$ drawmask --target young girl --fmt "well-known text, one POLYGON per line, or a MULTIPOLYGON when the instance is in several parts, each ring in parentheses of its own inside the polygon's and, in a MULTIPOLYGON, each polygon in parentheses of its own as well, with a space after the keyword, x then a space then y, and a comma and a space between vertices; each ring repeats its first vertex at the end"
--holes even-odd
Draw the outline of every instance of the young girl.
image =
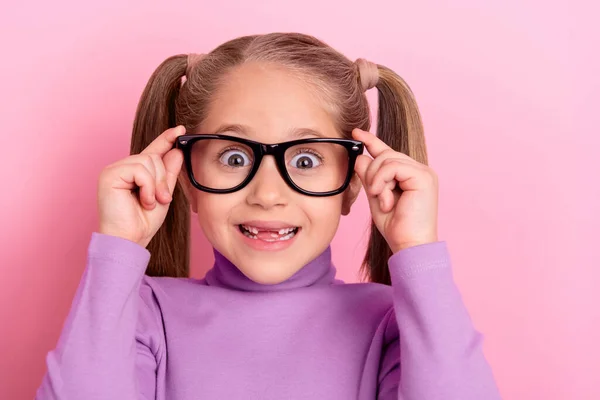
POLYGON ((103 169, 98 188, 99 227, 89 243, 87 265, 57 346, 47 357, 47 373, 37 393, 38 400, 55 399, 329 399, 483 400, 500 398, 492 374, 482 352, 480 334, 474 329, 453 279, 448 246, 437 238, 437 176, 428 166, 421 119, 409 86, 390 69, 360 59, 354 63, 316 38, 299 34, 269 34, 232 39, 206 55, 173 56, 162 63, 151 77, 140 100, 134 124, 130 156, 103 169), (348 214, 362 186, 366 190, 374 223, 364 264, 370 283, 348 284, 336 279, 329 246, 342 215, 348 214), (202 280, 188 278, 190 208, 214 249, 215 264, 202 280), (368 133, 370 118, 365 91, 376 86, 379 92, 378 136, 368 133), (372 157, 362 155, 364 145, 372 157))

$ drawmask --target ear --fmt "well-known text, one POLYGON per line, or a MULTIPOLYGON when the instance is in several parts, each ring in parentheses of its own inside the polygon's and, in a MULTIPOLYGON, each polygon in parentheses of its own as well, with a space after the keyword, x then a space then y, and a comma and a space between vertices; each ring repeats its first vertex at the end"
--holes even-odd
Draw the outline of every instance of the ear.
POLYGON ((192 212, 197 214, 197 200, 196 202, 197 189, 193 187, 188 177, 187 170, 186 172, 185 167, 183 167, 178 177, 178 181, 192 209, 192 212))
POLYGON ((351 207, 356 200, 361 189, 362 185, 361 181, 355 172, 352 177, 348 187, 344 193, 343 196, 342 211, 342 215, 346 216, 350 213, 351 207))

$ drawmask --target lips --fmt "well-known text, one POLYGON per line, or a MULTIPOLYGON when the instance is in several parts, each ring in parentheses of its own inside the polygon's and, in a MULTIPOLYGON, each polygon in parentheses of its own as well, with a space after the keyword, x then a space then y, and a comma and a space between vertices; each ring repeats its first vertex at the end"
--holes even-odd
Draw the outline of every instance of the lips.
POLYGON ((277 233, 281 235, 287 234, 297 230, 299 228, 295 227, 291 227, 278 229, 266 229, 244 224, 241 224, 240 226, 242 230, 255 235, 261 232, 268 232, 277 233))
POLYGON ((280 221, 267 221, 253 220, 251 221, 246 221, 241 223, 240 225, 256 228, 260 230, 277 230, 288 228, 295 228, 298 226, 287 223, 280 221))

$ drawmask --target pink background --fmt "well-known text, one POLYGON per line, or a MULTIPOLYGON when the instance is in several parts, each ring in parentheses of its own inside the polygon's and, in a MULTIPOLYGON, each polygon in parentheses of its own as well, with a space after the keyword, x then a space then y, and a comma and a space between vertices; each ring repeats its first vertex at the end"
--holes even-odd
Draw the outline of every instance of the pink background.
MULTIPOLYGON (((3 2, 0 20, 1 65, 0 84, 1 142, 0 251, 0 399, 31 399, 45 370, 44 355, 54 347, 84 265, 87 243, 97 221, 95 211, 96 177, 103 166, 127 155, 130 130, 137 101, 151 72, 166 57, 179 53, 208 51, 225 40, 244 34, 278 31, 304 31, 322 38, 352 58, 365 57, 393 68, 407 80, 416 94, 425 122, 432 165, 441 178, 440 235, 450 243, 457 281, 476 325, 486 335, 485 350, 505 399, 600 399, 600 332, 598 232, 600 224, 598 97, 599 47, 598 6, 552 1, 374 1, 362 2, 305 0, 293 3, 270 0, 255 1, 175 2, 108 0, 91 5, 80 1, 3 2)), ((368 209, 363 197, 350 217, 345 218, 333 247, 340 278, 353 282, 363 253, 368 209)), ((193 275, 200 276, 211 261, 206 243, 194 226, 193 275)))

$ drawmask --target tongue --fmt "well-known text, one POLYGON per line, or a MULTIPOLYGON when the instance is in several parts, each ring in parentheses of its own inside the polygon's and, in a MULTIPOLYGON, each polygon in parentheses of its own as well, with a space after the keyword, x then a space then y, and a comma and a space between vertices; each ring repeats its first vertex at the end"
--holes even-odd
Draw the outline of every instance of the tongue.
POLYGON ((276 231, 264 231, 260 230, 256 235, 258 239, 265 240, 275 240, 285 235, 281 235, 276 231))

